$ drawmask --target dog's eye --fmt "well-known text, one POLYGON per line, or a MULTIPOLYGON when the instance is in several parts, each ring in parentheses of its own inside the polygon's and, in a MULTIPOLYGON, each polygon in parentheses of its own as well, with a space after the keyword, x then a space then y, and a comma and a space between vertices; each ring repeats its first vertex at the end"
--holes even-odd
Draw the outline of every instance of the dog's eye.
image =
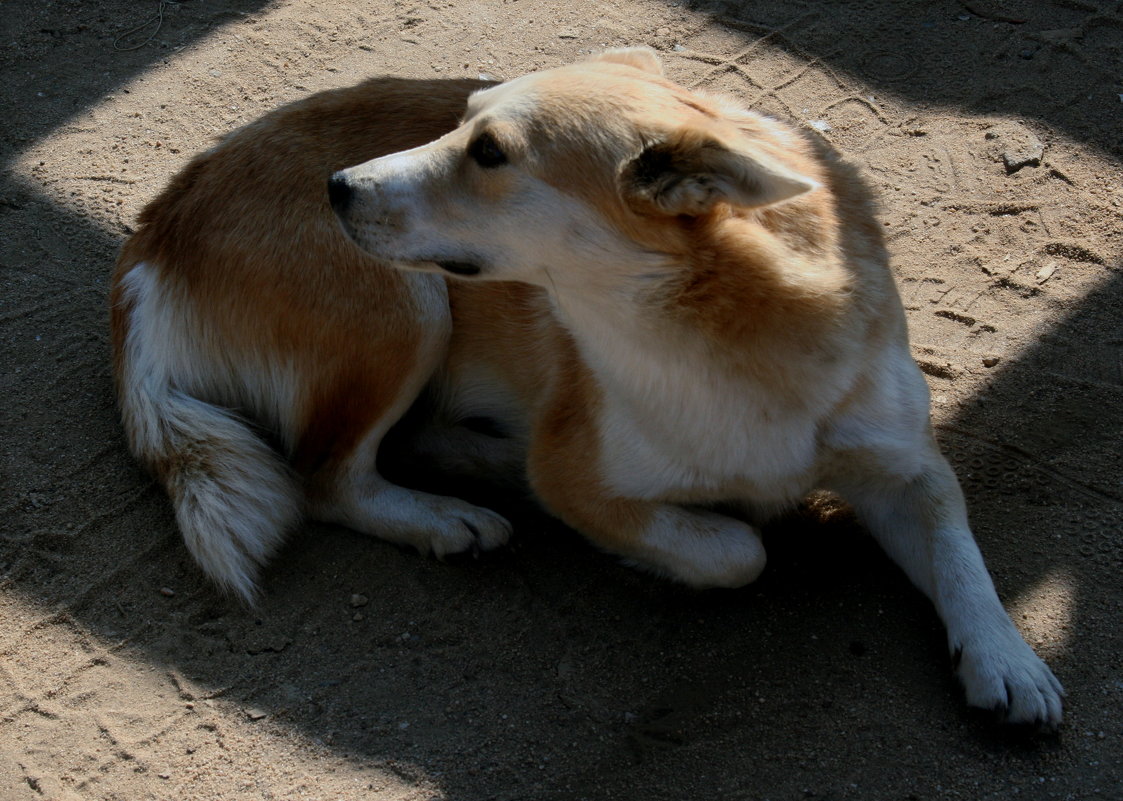
POLYGON ((485 132, 475 139, 468 148, 468 154, 481 168, 494 168, 507 163, 507 157, 491 134, 485 132))

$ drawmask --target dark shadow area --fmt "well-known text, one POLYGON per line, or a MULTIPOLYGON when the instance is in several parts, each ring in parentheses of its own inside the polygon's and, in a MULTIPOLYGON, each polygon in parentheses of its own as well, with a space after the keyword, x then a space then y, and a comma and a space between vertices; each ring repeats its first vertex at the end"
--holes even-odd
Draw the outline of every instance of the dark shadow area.
MULTIPOLYGON (((1075 796, 1121 785, 1119 731, 1103 711, 1123 704, 1120 570, 1123 566, 1123 388, 1123 280, 1119 263, 1102 264, 1103 280, 1027 350, 997 365, 986 386, 937 432, 967 491, 976 533, 1005 601, 1013 604, 1059 573, 1072 582, 1076 607, 1057 624, 1064 646, 1048 656, 1069 691, 1069 726, 1055 738, 1009 736, 961 706, 936 615, 841 508, 815 504, 767 529, 770 567, 759 583, 740 591, 695 593, 622 567, 523 503, 505 507, 517 524, 516 541, 503 552, 439 563, 330 526, 307 525, 275 560, 260 609, 243 610, 208 587, 180 544, 168 502, 130 460, 118 428, 108 364, 104 286, 120 240, 6 173, 0 184, 0 219, 15 236, 0 243, 4 431, 21 433, 0 462, 5 524, 0 540, 0 588, 27 600, 42 616, 15 625, 0 647, 0 661, 32 670, 36 637, 74 637, 76 672, 91 660, 138 657, 172 677, 197 731, 209 724, 207 707, 245 712, 279 739, 293 733, 317 747, 412 782, 433 781, 452 799, 927 798, 939 783, 975 782, 981 799, 1048 796, 1035 777, 1056 775, 1075 796), (1111 724, 1107 739, 1084 735, 1111 724)), ((758 38, 911 101, 1011 116, 1121 157, 1118 107, 1086 98, 1090 77, 1118 70, 1123 37, 1119 7, 1073 0, 1031 3, 1030 2, 694 3, 746 46, 758 38), (991 14, 984 29, 962 34, 968 7, 991 14)), ((126 54, 113 51, 113 39, 150 12, 132 3, 6 4, 0 42, 21 41, 24 49, 0 52, 4 103, 42 103, 42 114, 6 129, 4 161, 175 50, 265 2, 170 3, 154 44, 126 54), (37 73, 39 57, 62 48, 72 52, 65 70, 37 73)), ((39 715, 34 706, 64 690, 23 687, 0 698, 0 721, 39 715)), ((206 732, 198 735, 200 759, 220 753, 206 732)))
MULTIPOLYGON (((876 0, 872 2, 741 2, 737 0, 696 0, 687 6, 712 16, 744 35, 746 47, 758 39, 768 46, 785 48, 801 59, 817 59, 831 69, 848 74, 879 91, 905 97, 921 111, 942 105, 981 114, 1014 117, 1033 125, 1043 125, 1118 157, 1123 156, 1123 140, 1119 126, 1119 77, 1123 62, 1118 4, 1080 0, 970 0, 930 2, 919 0, 876 0)), ((753 53, 736 61, 752 73, 753 53)))
POLYGON ((44 3, 8 2, 0 19, 0 71, 5 77, 3 91, 6 107, 34 105, 36 114, 11 116, 5 120, 4 157, 58 127, 76 113, 96 103, 150 67, 166 59, 226 23, 246 17, 268 5, 268 0, 174 0, 170 2, 80 2, 76 0, 56 0, 44 3), (69 55, 63 62, 53 58, 61 49, 69 55))

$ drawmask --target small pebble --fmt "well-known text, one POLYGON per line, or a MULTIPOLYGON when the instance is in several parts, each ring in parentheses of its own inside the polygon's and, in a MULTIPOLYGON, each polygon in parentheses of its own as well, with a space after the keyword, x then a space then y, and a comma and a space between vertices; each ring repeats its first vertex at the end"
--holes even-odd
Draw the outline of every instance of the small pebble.
POLYGON ((987 140, 996 141, 999 146, 993 154, 1004 163, 1008 175, 1027 167, 1039 167, 1043 157, 1044 145, 1034 133, 1023 125, 1013 122, 999 122, 992 126, 984 135, 987 140))
POLYGON ((1038 270, 1035 274, 1036 281, 1039 283, 1043 283, 1053 276, 1057 269, 1056 264, 1049 264, 1038 270))
POLYGON ((364 619, 364 615, 360 612, 356 612, 352 617, 352 620, 357 622, 364 619))
POLYGON ((1040 166, 1044 146, 1039 141, 1034 140, 1019 147, 1015 147, 1005 150, 1002 154, 1002 159, 1008 173, 1013 173, 1027 166, 1040 166))
POLYGON ((258 708, 250 708, 246 710, 246 714, 249 719, 255 721, 263 719, 268 716, 267 712, 258 708))
POLYGON ((369 599, 365 595, 359 594, 352 594, 350 597, 350 605, 354 608, 362 607, 369 603, 369 599))
POLYGON ((176 593, 174 590, 168 587, 162 587, 159 591, 163 596, 168 597, 174 597, 176 593))
POLYGON ((982 361, 983 365, 988 368, 996 366, 1000 361, 1000 357, 985 357, 982 361))

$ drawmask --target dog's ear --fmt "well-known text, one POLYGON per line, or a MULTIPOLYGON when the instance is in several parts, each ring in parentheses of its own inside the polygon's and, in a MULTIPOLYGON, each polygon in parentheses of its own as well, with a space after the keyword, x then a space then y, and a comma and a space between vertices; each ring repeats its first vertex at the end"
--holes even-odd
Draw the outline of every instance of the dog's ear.
POLYGON ((675 216, 699 216, 708 212, 717 204, 723 202, 738 206, 757 207, 779 203, 818 188, 817 182, 792 170, 748 145, 729 145, 702 131, 685 131, 665 140, 648 146, 622 172, 625 196, 637 211, 675 216))
POLYGON ((627 47, 610 49, 592 56, 587 60, 623 64, 659 76, 663 75, 663 68, 661 62, 656 54, 652 49, 645 47, 627 47))

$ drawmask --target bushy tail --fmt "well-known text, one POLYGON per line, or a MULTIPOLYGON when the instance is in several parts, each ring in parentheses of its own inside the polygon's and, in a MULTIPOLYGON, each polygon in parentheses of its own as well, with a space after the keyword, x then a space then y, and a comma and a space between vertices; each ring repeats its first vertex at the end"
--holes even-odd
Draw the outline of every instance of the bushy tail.
POLYGON ((126 299, 128 309, 114 308, 119 397, 125 428, 133 453, 161 479, 174 503, 177 521, 189 550, 207 575, 219 585, 252 605, 257 594, 256 578, 260 568, 300 519, 302 491, 286 462, 243 419, 231 412, 177 390, 173 375, 185 359, 184 348, 175 346, 183 333, 165 313, 168 309, 155 296, 150 276, 134 274, 145 270, 141 265, 125 281, 140 290, 126 299))
POLYGON ((205 573, 224 588, 251 604, 257 593, 256 578, 260 568, 280 544, 283 537, 300 519, 299 489, 285 462, 241 420, 227 411, 170 389, 158 397, 131 398, 132 407, 124 413, 135 453, 160 477, 174 504, 177 521, 188 548, 205 573))

